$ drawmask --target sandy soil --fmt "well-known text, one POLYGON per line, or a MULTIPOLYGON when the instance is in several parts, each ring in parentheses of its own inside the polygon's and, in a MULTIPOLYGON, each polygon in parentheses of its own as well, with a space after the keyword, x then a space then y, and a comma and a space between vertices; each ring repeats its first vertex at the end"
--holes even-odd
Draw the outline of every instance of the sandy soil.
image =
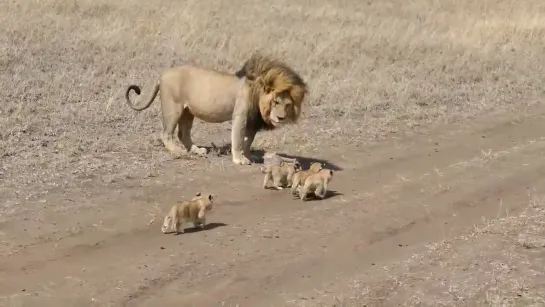
MULTIPOLYGON (((55 214, 40 223, 29 217, 2 222, 4 260, 0 266, 4 277, 0 284, 0 294, 13 304, 49 306, 101 305, 151 306, 155 303, 180 304, 184 306, 277 306, 304 302, 308 305, 334 303, 344 294, 355 293, 354 281, 366 287, 366 296, 357 302, 404 302, 415 294, 405 288, 401 294, 391 295, 399 286, 387 285, 393 276, 384 277, 384 267, 394 267, 414 255, 428 250, 427 244, 456 238, 467 233, 485 220, 520 214, 543 187, 545 109, 530 115, 504 115, 462 126, 451 126, 413 137, 386 140, 375 146, 359 150, 325 151, 320 157, 337 171, 327 200, 302 202, 288 192, 261 189, 259 165, 241 168, 229 164, 229 157, 217 157, 226 164, 222 171, 196 168, 197 175, 182 174, 176 162, 164 166, 155 177, 114 183, 110 190, 94 187, 92 181, 82 185, 77 194, 52 193, 42 198, 43 203, 52 206, 60 202, 100 203, 100 210, 91 207, 64 214, 55 214), (189 231, 182 235, 165 235, 160 232, 161 217, 173 200, 204 188, 212 188, 218 195, 218 204, 205 231, 189 231)), ((544 250, 541 245, 533 255, 537 276, 523 275, 527 287, 543 286, 544 250)), ((415 271, 406 285, 411 288, 426 281, 439 264, 415 271)), ((481 300, 494 276, 480 273, 481 291, 462 300, 481 300)), ((484 255, 478 253, 454 261, 448 266, 454 268, 484 255)), ((486 241, 468 246, 479 252, 486 241)), ((514 253, 523 253, 525 249, 521 244, 514 253)), ((540 234, 543 241, 544 227, 541 219, 540 234)), ((428 259, 445 250, 440 247, 428 259)), ((402 269, 398 274, 402 277, 409 273, 402 269)), ((535 202, 535 206, 543 208, 543 202, 535 202)), ((515 269, 523 263, 513 263, 515 269)))
MULTIPOLYGON (((515 1, 428 0, 400 1, 275 1, 264 6, 262 1, 85 0, 63 1, 0 1, 0 182, 0 306, 152 306, 156 304, 184 306, 539 306, 545 305, 545 135, 545 39, 545 8, 542 0, 515 1), (254 148, 300 158, 306 168, 311 161, 321 161, 336 171, 327 199, 302 202, 285 191, 263 190, 260 165, 233 166, 230 156, 210 154, 208 158, 173 159, 156 139, 161 126, 159 103, 138 114, 122 103, 127 84, 141 84, 145 97, 162 70, 172 65, 190 63, 233 73, 256 48, 284 60, 300 72, 310 86, 310 98, 299 125, 258 135, 254 148), (209 218, 209 228, 175 236, 160 233, 163 216, 174 202, 206 190, 217 195, 217 204, 209 218)), ((229 140, 229 124, 206 124, 196 120, 193 131, 197 145, 224 144, 229 140)))

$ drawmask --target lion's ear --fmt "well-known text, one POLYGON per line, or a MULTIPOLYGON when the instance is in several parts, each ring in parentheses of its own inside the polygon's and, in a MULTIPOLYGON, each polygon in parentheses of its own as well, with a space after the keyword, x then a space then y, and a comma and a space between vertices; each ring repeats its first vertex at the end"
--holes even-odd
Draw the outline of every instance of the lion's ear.
POLYGON ((201 192, 197 192, 195 196, 197 197, 201 196, 201 192))

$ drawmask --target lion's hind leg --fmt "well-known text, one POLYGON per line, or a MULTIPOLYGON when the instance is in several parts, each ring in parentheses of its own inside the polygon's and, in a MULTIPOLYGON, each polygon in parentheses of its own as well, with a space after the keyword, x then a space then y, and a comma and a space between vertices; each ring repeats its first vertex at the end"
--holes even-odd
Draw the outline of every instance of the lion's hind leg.
POLYGON ((314 190, 312 188, 312 183, 307 179, 304 184, 300 187, 299 192, 300 198, 302 201, 306 201, 307 200, 307 196, 309 192, 314 192, 314 190))
POLYGON ((184 146, 186 148, 187 152, 199 155, 200 156, 204 156, 208 153, 206 148, 199 147, 193 143, 191 136, 191 132, 194 119, 194 115, 190 111, 188 108, 183 108, 180 116, 178 122, 178 137, 180 141, 184 146))
POLYGON ((324 199, 326 194, 326 188, 322 186, 320 186, 316 188, 314 192, 315 196, 319 197, 320 199, 324 199))
POLYGON ((263 188, 266 189, 268 188, 268 184, 271 178, 271 176, 270 172, 266 172, 268 173, 265 173, 263 181, 263 188))
POLYGON ((169 101, 169 97, 164 97, 162 101, 163 128, 160 137, 166 149, 170 152, 177 157, 181 157, 184 153, 184 150, 180 146, 176 145, 174 138, 174 133, 179 120, 182 114, 182 105, 178 104, 173 100, 169 101))
POLYGON ((291 191, 292 195, 295 195, 297 190, 297 188, 299 184, 299 176, 296 172, 292 178, 291 187, 291 191))
POLYGON ((283 177, 280 173, 273 176, 273 185, 275 189, 279 190, 283 190, 283 185, 282 181, 283 177))

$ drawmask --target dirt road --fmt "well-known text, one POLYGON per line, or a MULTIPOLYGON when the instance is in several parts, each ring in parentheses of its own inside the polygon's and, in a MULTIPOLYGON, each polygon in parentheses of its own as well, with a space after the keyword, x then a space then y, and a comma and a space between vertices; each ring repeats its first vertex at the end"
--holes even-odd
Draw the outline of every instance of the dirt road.
POLYGON ((29 215, 0 224, 3 259, 0 264, 0 305, 6 306, 203 306, 279 306, 300 304, 311 306, 322 304, 331 306, 356 277, 371 276, 383 266, 406 259, 429 243, 459 235, 485 219, 513 213, 527 204, 529 191, 545 188, 545 110, 539 109, 530 115, 510 115, 493 116, 464 125, 454 125, 400 139, 392 138, 371 147, 324 151, 322 157, 336 172, 331 187, 332 191, 326 200, 302 202, 288 192, 262 189, 259 165, 244 168, 231 165, 229 156, 195 161, 195 168, 184 170, 176 167, 177 161, 171 161, 155 176, 112 183, 109 190, 95 188, 92 181, 83 184, 79 190, 51 190, 44 199, 44 206, 82 202, 89 205, 75 211, 68 206, 65 212, 45 213, 40 224, 29 215), (213 187, 218 203, 209 219, 210 227, 203 231, 188 231, 182 235, 163 235, 160 230, 163 215, 175 199, 189 197, 198 190, 213 187), (217 170, 204 169, 215 164, 217 170))

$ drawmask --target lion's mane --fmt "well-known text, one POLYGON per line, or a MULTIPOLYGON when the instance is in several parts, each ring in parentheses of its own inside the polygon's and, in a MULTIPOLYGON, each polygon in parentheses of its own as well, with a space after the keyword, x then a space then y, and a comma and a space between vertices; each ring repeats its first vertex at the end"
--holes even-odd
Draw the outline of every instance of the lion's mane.
POLYGON ((250 107, 248 118, 248 124, 257 130, 272 130, 276 128, 270 122, 269 116, 272 106, 272 100, 262 100, 261 97, 271 93, 277 95, 287 91, 293 102, 293 109, 288 112, 288 117, 292 123, 296 123, 300 116, 302 104, 308 91, 307 85, 301 77, 290 67, 281 61, 259 54, 254 54, 251 58, 246 61, 241 69, 235 73, 239 78, 246 77, 246 81, 249 86, 249 95, 248 100, 250 107))

